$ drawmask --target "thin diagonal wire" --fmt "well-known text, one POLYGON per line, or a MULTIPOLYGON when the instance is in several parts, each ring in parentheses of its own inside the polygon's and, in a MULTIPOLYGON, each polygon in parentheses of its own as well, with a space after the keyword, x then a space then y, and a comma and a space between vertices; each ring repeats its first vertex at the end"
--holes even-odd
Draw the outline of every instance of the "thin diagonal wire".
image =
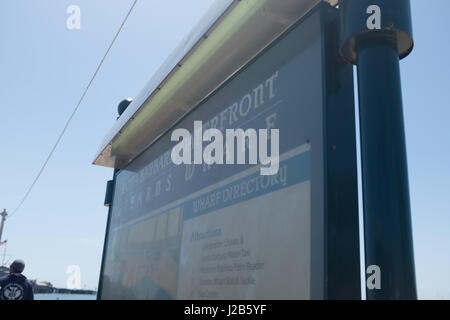
POLYGON ((95 72, 91 78, 88 84, 78 102, 71 115, 65 125, 56 142, 50 152, 44 163, 38 173, 36 177, 27 191, 19 204, 9 217, 9 219, 18 211, 26 200, 45 169, 54 152, 62 139, 64 135, 72 120, 80 106, 99 71, 117 38, 131 13, 135 6, 138 0, 134 0, 134 1, 121 25, 120 26, 108 48, 100 62, 95 72))

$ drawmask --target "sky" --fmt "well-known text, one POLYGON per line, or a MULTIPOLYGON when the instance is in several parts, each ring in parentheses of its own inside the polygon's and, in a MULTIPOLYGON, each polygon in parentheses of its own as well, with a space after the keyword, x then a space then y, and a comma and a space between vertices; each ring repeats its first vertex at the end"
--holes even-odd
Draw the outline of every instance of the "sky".
POLYGON ((450 1, 442 0, 423 1, 419 0, 411 0, 415 47, 410 56, 401 61, 401 67, 405 125, 408 160, 413 231, 416 267, 416 274, 419 297, 442 299, 450 299, 450 148, 450 61, 448 57, 450 50, 450 39, 446 14, 450 9, 450 1))
MULTIPOLYGON (((183 1, 179 0, 139 0, 48 166, 20 211, 6 222, 3 239, 8 239, 5 263, 21 257, 28 264, 25 273, 28 278, 52 282, 55 286, 64 287, 69 276, 68 267, 74 265, 80 267, 82 288, 97 288, 108 209, 103 206, 106 183, 112 176, 112 169, 92 165, 96 151, 117 117, 117 104, 125 98, 136 96, 158 68, 210 5, 212 0, 183 1)), ((2 0, 0 6, 0 115, 0 210, 5 208, 11 213, 18 204, 46 158, 133 1, 81 0, 2 0), (71 4, 81 8, 81 30, 69 30, 65 24, 69 16, 66 11, 71 4)), ((450 61, 447 56, 450 49, 446 13, 450 11, 450 2, 446 0, 411 0, 415 47, 413 52, 401 62, 404 109, 418 294, 421 299, 450 299, 450 125, 450 61)), ((2 259, 5 247, 0 247, 2 259)))

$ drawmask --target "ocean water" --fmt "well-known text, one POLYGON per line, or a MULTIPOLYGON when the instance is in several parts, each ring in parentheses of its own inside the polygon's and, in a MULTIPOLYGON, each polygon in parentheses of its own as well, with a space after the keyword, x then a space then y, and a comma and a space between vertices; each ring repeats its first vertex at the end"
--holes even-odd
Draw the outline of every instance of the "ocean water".
POLYGON ((53 293, 50 293, 46 294, 35 294, 34 296, 35 300, 95 300, 97 295, 93 294, 94 295, 88 294, 65 294, 53 293))

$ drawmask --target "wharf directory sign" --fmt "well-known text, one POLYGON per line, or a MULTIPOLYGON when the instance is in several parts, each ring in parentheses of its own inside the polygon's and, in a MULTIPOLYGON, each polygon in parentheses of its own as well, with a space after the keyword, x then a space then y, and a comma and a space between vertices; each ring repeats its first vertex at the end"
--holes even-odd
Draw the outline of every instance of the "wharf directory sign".
POLYGON ((105 247, 100 294, 100 299, 301 299, 320 298, 324 287, 324 178, 324 45, 320 11, 316 11, 305 18, 268 48, 152 145, 129 165, 117 174, 113 203, 105 247), (217 128, 223 132, 227 129, 279 129, 280 160, 278 174, 262 176, 258 165, 175 165, 171 160, 171 151, 175 144, 170 139, 171 132, 178 127, 193 131, 193 122, 201 120, 205 128, 217 128))

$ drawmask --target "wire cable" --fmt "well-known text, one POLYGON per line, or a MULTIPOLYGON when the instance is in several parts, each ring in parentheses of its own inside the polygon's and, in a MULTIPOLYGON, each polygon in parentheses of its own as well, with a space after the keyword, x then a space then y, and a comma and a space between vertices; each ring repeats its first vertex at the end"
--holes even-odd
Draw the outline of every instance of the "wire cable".
POLYGON ((78 102, 71 115, 67 121, 55 144, 54 145, 45 161, 34 180, 22 199, 19 204, 13 212, 9 216, 9 220, 18 211, 26 200, 45 169, 48 163, 56 149, 63 137, 73 118, 80 106, 99 71, 104 62, 112 47, 119 35, 122 29, 135 6, 138 0, 134 0, 134 1, 121 25, 120 26, 108 48, 100 62, 95 72, 91 78, 88 84, 78 102))

